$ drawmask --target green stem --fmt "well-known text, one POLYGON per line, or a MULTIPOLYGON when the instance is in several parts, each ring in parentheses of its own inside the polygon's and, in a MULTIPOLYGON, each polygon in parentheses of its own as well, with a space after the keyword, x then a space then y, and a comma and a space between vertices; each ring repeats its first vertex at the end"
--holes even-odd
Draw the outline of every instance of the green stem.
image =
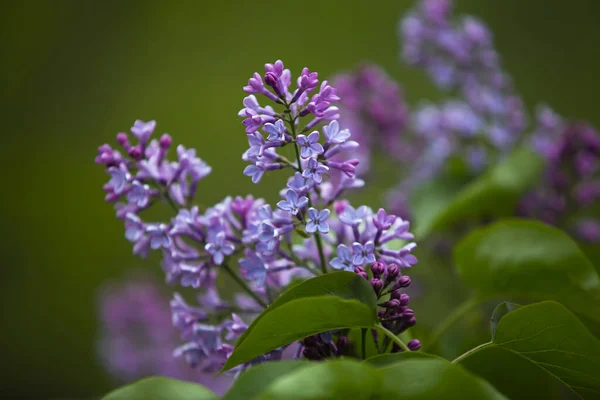
POLYGON ((362 328, 361 331, 361 338, 362 336, 361 347, 362 359, 365 360, 366 358, 366 338, 367 330, 366 328, 362 328))
MULTIPOLYGON (((296 157, 298 165, 298 170, 301 174, 303 172, 301 162, 301 158, 299 148, 296 141, 296 129, 294 121, 291 116, 291 112, 290 111, 288 122, 290 126, 291 132, 294 139, 293 146, 295 150, 296 157)), ((321 265, 321 269, 324 274, 327 273, 327 267, 323 247, 321 238, 318 232, 315 235, 315 239, 319 254, 320 261, 321 265)), ((309 207, 313 207, 310 195, 307 195, 309 207)), ((289 110, 289 105, 285 107, 289 110)))
POLYGON ((458 357, 454 360, 453 359, 452 363, 457 363, 461 361, 462 359, 467 357, 472 353, 476 352, 477 351, 483 347, 488 346, 492 344, 491 342, 487 342, 489 343, 484 343, 469 350, 458 357))
POLYGON ((427 341, 427 345, 423 347, 423 351, 430 349, 448 330, 453 325, 462 317, 474 308, 482 303, 483 299, 478 296, 472 296, 465 301, 451 313, 447 316, 445 320, 440 323, 431 335, 427 341))
POLYGON ((404 342, 397 336, 392 332, 387 329, 381 325, 377 326, 382 330, 383 330, 386 335, 404 351, 405 351, 409 352, 410 350, 404 342))
POLYGON ((226 264, 222 264, 221 266, 246 292, 260 304, 263 308, 267 308, 268 304, 250 288, 244 280, 237 274, 226 264))

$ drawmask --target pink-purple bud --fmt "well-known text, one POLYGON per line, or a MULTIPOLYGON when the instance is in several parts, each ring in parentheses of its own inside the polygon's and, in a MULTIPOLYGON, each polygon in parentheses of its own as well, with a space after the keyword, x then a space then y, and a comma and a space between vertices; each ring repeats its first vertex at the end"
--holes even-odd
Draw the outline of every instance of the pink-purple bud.
POLYGON ((140 160, 142 157, 142 151, 140 147, 138 146, 134 146, 129 148, 128 153, 130 157, 136 160, 140 160))
POLYGON ((371 267, 371 271, 374 277, 379 278, 385 271, 385 265, 381 262, 374 262, 371 267))
POLYGON ((383 286, 383 282, 378 278, 374 278, 370 280, 371 285, 377 294, 379 294, 383 286))
POLYGON ((394 280, 398 275, 400 271, 400 269, 397 264, 389 264, 387 268, 387 278, 388 282, 390 282, 394 280))
POLYGON ((127 148, 129 145, 129 140, 127 134, 123 133, 118 133, 116 137, 116 140, 118 144, 125 148, 127 148))
POLYGON ((363 278, 368 281, 369 280, 368 276, 366 272, 361 272, 356 275, 358 275, 362 277, 363 278))
POLYGON ((418 339, 414 339, 410 341, 409 341, 407 345, 407 346, 411 351, 415 351, 420 349, 421 345, 421 343, 418 339))
POLYGON ((349 204, 348 201, 344 200, 339 200, 341 201, 335 201, 333 205, 333 207, 335 211, 338 215, 344 212, 344 211, 349 204))
POLYGON ((405 306, 409 304, 410 300, 410 296, 404 293, 400 295, 399 299, 399 303, 401 306, 405 306))
POLYGON ((357 274, 366 272, 364 268, 361 266, 357 266, 354 268, 354 272, 357 273, 357 274))
POLYGON ((400 290, 396 289, 391 292, 391 298, 394 299, 399 299, 401 298, 401 294, 400 290))
POLYGON ((409 287, 411 284, 411 280, 409 276, 403 276, 399 279, 398 283, 402 288, 409 287))
POLYGON ((166 150, 170 148, 172 144, 172 140, 171 136, 165 133, 165 134, 162 135, 159 142, 160 146, 163 150, 166 150))

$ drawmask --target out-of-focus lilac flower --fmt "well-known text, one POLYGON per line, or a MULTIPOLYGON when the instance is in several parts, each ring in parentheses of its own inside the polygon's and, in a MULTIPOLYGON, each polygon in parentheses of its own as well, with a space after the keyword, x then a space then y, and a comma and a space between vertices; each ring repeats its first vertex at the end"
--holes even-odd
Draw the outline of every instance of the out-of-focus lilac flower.
POLYGON ((353 259, 351 250, 344 244, 340 244, 337 248, 337 257, 331 260, 330 264, 333 268, 341 270, 350 271, 354 271, 354 265, 352 259, 353 259))
POLYGON ((302 176, 306 178, 310 178, 317 183, 322 183, 322 175, 328 172, 329 168, 316 160, 315 158, 309 158, 307 165, 303 172, 302 176))
POLYGON ((313 131, 308 137, 304 135, 297 135, 297 142, 301 149, 301 158, 307 158, 323 153, 324 150, 322 145, 318 142, 320 137, 319 131, 313 131))
POLYGON ((140 120, 136 120, 132 128, 131 127, 131 132, 134 136, 138 138, 141 143, 146 143, 147 141, 154 131, 156 126, 156 121, 152 120, 153 121, 145 122, 140 120))
POLYGON ((355 241, 352 245, 353 255, 352 261, 355 266, 362 265, 368 263, 374 263, 376 260, 374 254, 374 243, 371 241, 367 241, 364 245, 355 241))
POLYGON ((267 270, 267 265, 263 259, 256 253, 251 251, 247 251, 244 258, 240 259, 239 263, 240 265, 240 269, 245 278, 256 283, 257 286, 263 286, 266 278, 267 270))
POLYGON ((127 194, 127 198, 129 202, 136 205, 141 208, 145 207, 148 203, 150 193, 150 189, 148 185, 143 184, 138 181, 134 180, 131 185, 131 189, 127 194))
POLYGON ((137 242, 144 234, 146 229, 140 218, 136 214, 132 213, 128 213, 125 218, 125 237, 131 242, 137 242))
POLYGON ((221 265, 223 263, 225 256, 231 255, 234 251, 235 247, 225 239, 225 232, 220 232, 210 241, 205 245, 205 250, 212 255, 213 262, 217 265, 221 265))
POLYGON ((364 221, 367 214, 369 212, 368 207, 362 206, 357 209, 349 205, 347 205, 339 217, 340 221, 345 224, 351 226, 358 226, 364 221))
POLYGON ((165 224, 149 224, 146 228, 146 232, 150 239, 150 247, 155 250, 162 248, 166 249, 170 247, 171 243, 171 239, 168 233, 168 226, 165 224))
POLYGON ((285 196, 286 200, 279 201, 277 204, 277 207, 282 210, 290 212, 292 215, 296 215, 301 210, 308 204, 308 198, 304 196, 300 197, 296 191, 292 189, 288 189, 285 196))
POLYGON ((125 165, 121 163, 121 167, 117 167, 113 166, 108 168, 108 173, 112 176, 107 186, 117 195, 121 194, 126 190, 128 181, 130 177, 130 175, 125 165))
MULTIPOLYGON (((171 326, 168 298, 161 293, 156 282, 148 276, 140 272, 132 275, 125 281, 118 283, 112 283, 102 288, 99 298, 101 326, 101 335, 99 343, 99 354, 108 372, 121 382, 129 382, 149 376, 164 376, 199 383, 220 394, 224 393, 231 385, 233 379, 229 376, 216 377, 189 368, 186 363, 172 357, 172 352, 178 340, 176 330, 171 326)), ((190 326, 195 322, 206 318, 201 309, 196 310, 188 306, 180 297, 176 302, 175 308, 181 321, 176 323, 181 326, 190 326)))
MULTIPOLYGON (((414 143, 407 141, 408 137, 405 133, 408 109, 399 86, 378 66, 371 64, 364 64, 352 71, 340 74, 335 79, 335 84, 342 99, 340 105, 340 122, 351 130, 354 139, 360 143, 360 150, 352 152, 352 156, 360 161, 359 176, 368 170, 370 163, 370 154, 375 150, 382 150, 396 159, 406 163, 418 153, 414 143)), ((347 130, 341 140, 348 140, 344 136, 350 136, 347 130)), ((332 141, 331 134, 326 134, 328 141, 332 141)))
POLYGON ((275 248, 277 246, 280 234, 279 230, 273 226, 271 222, 262 222, 259 229, 259 233, 258 237, 259 241, 266 245, 269 251, 273 251, 275 248))
POLYGON ((327 234, 329 231, 329 225, 325 222, 330 214, 330 210, 324 209, 320 211, 312 207, 308 209, 308 215, 309 221, 306 226, 306 232, 311 234, 316 232, 317 230, 323 234, 327 234))
POLYGON ((587 242, 600 243, 600 236, 596 235, 596 229, 600 221, 594 208, 600 197, 600 134, 591 126, 585 123, 569 121, 565 121, 546 106, 538 108, 538 125, 535 129, 532 138, 532 146, 546 161, 546 167, 543 178, 536 187, 523 197, 517 209, 517 214, 525 217, 536 218, 571 232, 578 238, 587 242))
POLYGON ((247 324, 236 314, 232 312, 231 321, 226 321, 224 324, 225 329, 227 330, 227 334, 225 338, 227 340, 232 340, 236 339, 248 328, 248 324, 247 324))

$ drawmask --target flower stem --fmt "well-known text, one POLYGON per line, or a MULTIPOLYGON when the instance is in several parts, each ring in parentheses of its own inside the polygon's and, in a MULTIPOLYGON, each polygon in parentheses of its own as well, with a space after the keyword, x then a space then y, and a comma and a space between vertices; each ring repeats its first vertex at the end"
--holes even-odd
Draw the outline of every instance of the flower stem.
POLYGON ((460 305, 441 322, 437 327, 428 339, 427 344, 423 349, 425 351, 429 349, 441 338, 443 334, 447 332, 449 328, 453 325, 462 317, 467 313, 477 306, 482 303, 483 299, 478 296, 472 296, 465 301, 460 305))
POLYGON ((267 308, 268 304, 256 293, 252 290, 242 278, 237 274, 226 264, 222 264, 221 266, 246 292, 260 304, 263 308, 267 308))
POLYGON ((377 326, 382 330, 383 330, 386 335, 404 351, 410 351, 410 350, 404 342, 397 336, 392 332, 387 329, 381 325, 377 326))
MULTIPOLYGON (((287 105, 286 107, 290 116, 288 121, 292 135, 294 139, 293 146, 294 147, 298 165, 298 170, 301 174, 303 172, 301 162, 301 158, 299 148, 296 141, 296 129, 295 125, 294 120, 291 116, 291 111, 287 105)), ((324 274, 327 273, 327 267, 321 238, 318 232, 315 235, 315 239, 319 254, 320 261, 321 265, 321 269, 324 274)), ((313 206, 310 194, 307 194, 309 207, 313 207, 313 206)))

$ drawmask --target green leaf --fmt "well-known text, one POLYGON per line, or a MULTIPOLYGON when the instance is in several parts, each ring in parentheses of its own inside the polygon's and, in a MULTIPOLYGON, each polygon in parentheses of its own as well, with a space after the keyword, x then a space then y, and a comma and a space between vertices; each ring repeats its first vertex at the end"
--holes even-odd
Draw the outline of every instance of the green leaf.
POLYGON ((492 340, 495 338, 495 334, 499 323, 502 318, 507 314, 521 307, 520 305, 514 303, 508 302, 503 302, 495 308, 490 321, 491 324, 492 340))
POLYGON ((543 166, 543 161, 539 156, 526 149, 517 149, 501 163, 491 168, 485 174, 458 190, 454 184, 441 184, 439 195, 432 195, 425 205, 418 204, 425 196, 419 196, 413 205, 417 210, 415 218, 416 225, 415 236, 424 237, 433 231, 445 229, 457 222, 472 218, 487 217, 503 217, 513 215, 515 206, 520 197, 538 178, 543 166))
POLYGON ((476 230, 466 237, 455 247, 454 258, 458 273, 463 282, 475 289, 483 296, 498 296, 539 300, 555 299, 593 322, 600 323, 600 312, 599 279, 594 267, 579 249, 576 243, 561 231, 536 221, 512 219, 497 222, 487 227, 476 230))
POLYGON ((197 384, 161 377, 153 377, 143 379, 134 383, 115 390, 103 397, 103 400, 217 400, 218 396, 208 389, 197 384))
POLYGON ((308 367, 299 369, 278 379, 268 386, 260 396, 254 398, 258 400, 277 400, 281 399, 290 400, 344 399, 363 400, 374 399, 380 389, 381 378, 375 369, 366 366, 354 361, 344 360, 338 360, 329 362, 311 363, 308 367))
POLYGON ((489 383, 466 370, 443 359, 433 358, 412 358, 378 369, 383 376, 383 381, 380 398, 387 398, 403 400, 427 400, 431 399, 458 400, 472 399, 491 400, 507 399, 501 394, 489 383))
POLYGON ((405 352, 391 353, 381 354, 368 358, 362 362, 365 363, 376 368, 380 368, 385 367, 398 362, 403 361, 410 359, 421 359, 426 358, 441 359, 437 356, 426 353, 418 351, 414 351, 412 352, 405 352))
POLYGON ((505 398, 488 383, 459 366, 435 357, 425 358, 408 356, 395 363, 377 369, 367 364, 349 360, 340 360, 317 363, 309 363, 307 367, 302 367, 280 377, 267 385, 261 395, 246 398, 250 400, 276 400, 280 399, 293 400, 341 399, 366 400, 377 399, 398 400, 461 399, 504 400, 505 398))
POLYGON ((313 334, 331 330, 356 327, 373 327, 376 323, 376 297, 370 285, 366 280, 351 272, 335 272, 310 279, 295 286, 284 293, 260 315, 253 322, 236 343, 235 349, 221 371, 225 371, 284 345, 313 334))
POLYGON ((262 392, 264 388, 279 378, 295 370, 309 366, 309 362, 299 361, 288 361, 270 362, 255 366, 244 372, 234 383, 231 389, 225 395, 222 400, 246 400, 254 398, 262 392))
POLYGON ((570 311, 560 304, 552 301, 548 301, 521 307, 503 316, 500 320, 493 341, 471 350, 454 361, 483 377, 506 395, 512 399, 599 399, 600 392, 600 343, 570 311))

